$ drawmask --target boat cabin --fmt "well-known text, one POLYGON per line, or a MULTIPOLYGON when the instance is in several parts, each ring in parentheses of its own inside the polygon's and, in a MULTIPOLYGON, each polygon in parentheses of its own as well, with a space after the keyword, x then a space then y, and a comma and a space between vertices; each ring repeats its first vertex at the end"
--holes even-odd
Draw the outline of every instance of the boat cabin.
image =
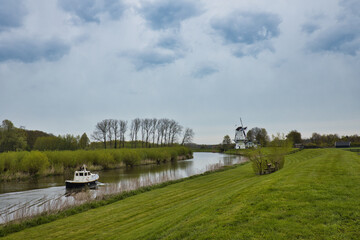
POLYGON ((80 176, 89 176, 92 174, 88 171, 84 172, 85 171, 75 171, 75 177, 80 176))

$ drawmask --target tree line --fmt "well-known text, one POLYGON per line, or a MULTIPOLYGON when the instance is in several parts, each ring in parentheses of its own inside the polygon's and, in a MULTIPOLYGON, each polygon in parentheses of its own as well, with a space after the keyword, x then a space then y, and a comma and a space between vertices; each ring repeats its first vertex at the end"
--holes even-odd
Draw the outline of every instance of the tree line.
POLYGON ((95 142, 91 143, 86 133, 76 136, 69 134, 56 136, 37 130, 27 130, 23 127, 18 128, 9 120, 3 120, 0 126, 0 152, 16 151, 47 150, 68 150, 104 148, 132 148, 158 146, 170 146, 176 143, 184 144, 192 142, 194 135, 193 129, 185 128, 174 120, 165 118, 160 119, 152 118, 144 118, 146 119, 135 118, 129 124, 128 121, 113 119, 106 119, 96 124, 94 132, 91 136, 95 142), (102 147, 98 145, 102 142, 102 147))
MULTIPOLYGON (((284 141, 290 142, 294 144, 302 144, 305 148, 324 147, 334 147, 336 142, 342 141, 347 142, 351 142, 351 146, 356 147, 360 147, 360 136, 356 134, 352 135, 341 136, 341 137, 337 134, 326 134, 312 133, 312 136, 309 138, 303 138, 300 132, 296 130, 292 130, 287 134, 280 134, 274 135, 270 138, 265 128, 255 127, 248 131, 246 135, 248 140, 257 144, 264 147, 269 146, 277 146, 279 142, 284 141)), ((220 150, 225 151, 228 149, 233 148, 234 143, 233 142, 229 135, 224 136, 222 143, 219 146, 220 150)))
POLYGON ((183 145, 191 142, 194 136, 193 130, 189 128, 185 128, 176 121, 171 119, 164 118, 160 119, 152 118, 143 118, 145 119, 136 118, 129 122, 124 120, 112 119, 105 119, 97 123, 91 136, 94 140, 102 143, 104 148, 124 148, 126 140, 128 140, 133 148, 141 147, 164 146, 170 146, 179 143, 183 145), (130 138, 126 138, 127 135, 130 138))
POLYGON ((70 150, 85 149, 89 147, 90 141, 85 132, 82 136, 76 136, 69 134, 56 136, 41 131, 35 130, 27 130, 23 127, 18 128, 9 120, 3 120, 0 126, 0 152, 16 151, 47 150, 70 150))

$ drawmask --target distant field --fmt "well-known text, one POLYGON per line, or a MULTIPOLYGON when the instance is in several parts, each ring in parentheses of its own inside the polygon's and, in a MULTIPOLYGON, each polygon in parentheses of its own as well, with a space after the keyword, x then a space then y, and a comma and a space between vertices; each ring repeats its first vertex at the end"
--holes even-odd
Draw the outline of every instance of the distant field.
POLYGON ((360 156, 356 153, 335 149, 305 150, 286 156, 285 168, 272 174, 260 176, 254 175, 250 163, 232 169, 199 177, 140 194, 120 201, 46 224, 24 230, 6 237, 6 239, 358 239, 360 235, 360 156))

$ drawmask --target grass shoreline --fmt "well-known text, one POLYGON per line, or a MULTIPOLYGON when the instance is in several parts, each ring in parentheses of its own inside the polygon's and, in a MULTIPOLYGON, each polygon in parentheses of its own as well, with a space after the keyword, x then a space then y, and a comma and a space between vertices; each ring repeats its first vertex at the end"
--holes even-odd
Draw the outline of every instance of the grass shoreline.
POLYGON ((86 211, 108 205, 122 200, 142 193, 151 191, 157 189, 163 188, 170 185, 194 179, 211 174, 221 172, 235 168, 239 166, 247 164, 248 162, 237 164, 230 166, 223 166, 218 169, 209 171, 199 174, 188 177, 175 180, 172 180, 157 184, 149 186, 141 187, 135 190, 123 192, 119 194, 105 196, 105 198, 100 200, 91 200, 83 204, 61 211, 57 213, 45 213, 34 217, 30 219, 24 220, 16 221, 0 225, 0 237, 3 237, 13 233, 21 231, 25 229, 48 223, 64 218, 77 214, 82 213, 86 211))

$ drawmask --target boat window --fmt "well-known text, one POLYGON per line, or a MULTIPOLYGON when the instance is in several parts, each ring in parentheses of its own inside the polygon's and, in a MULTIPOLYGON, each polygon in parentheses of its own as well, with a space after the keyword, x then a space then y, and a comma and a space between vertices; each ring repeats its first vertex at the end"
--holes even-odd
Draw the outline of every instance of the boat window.
POLYGON ((87 176, 87 172, 85 172, 85 176, 87 176))
POLYGON ((76 173, 75 176, 78 176, 78 173, 76 173))
POLYGON ((82 171, 80 174, 79 172, 80 176, 84 176, 83 175, 82 171))

